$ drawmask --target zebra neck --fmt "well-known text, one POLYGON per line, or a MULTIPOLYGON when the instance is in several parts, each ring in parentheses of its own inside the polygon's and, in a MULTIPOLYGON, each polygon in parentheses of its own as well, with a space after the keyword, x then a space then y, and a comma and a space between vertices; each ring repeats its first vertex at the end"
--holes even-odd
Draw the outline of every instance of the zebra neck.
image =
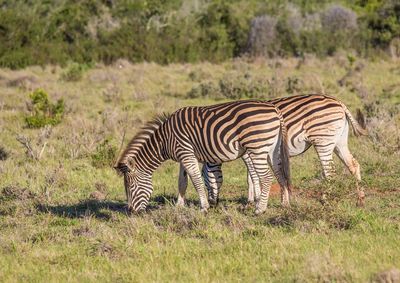
POLYGON ((135 157, 135 167, 139 170, 143 172, 148 174, 152 174, 161 164, 163 162, 169 158, 167 154, 165 149, 166 141, 163 137, 164 137, 162 129, 158 129, 144 145, 140 148, 135 157))

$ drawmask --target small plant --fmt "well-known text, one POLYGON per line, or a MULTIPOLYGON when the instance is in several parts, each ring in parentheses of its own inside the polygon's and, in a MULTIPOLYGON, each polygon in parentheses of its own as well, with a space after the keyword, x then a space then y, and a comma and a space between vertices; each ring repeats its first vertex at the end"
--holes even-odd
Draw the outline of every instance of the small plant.
POLYGON ((97 148, 96 152, 95 153, 91 155, 92 163, 93 167, 99 168, 113 165, 117 152, 117 148, 116 146, 111 144, 109 139, 105 139, 97 148))
POLYGON ((267 97, 269 93, 269 81, 261 77, 254 77, 247 73, 243 75, 244 74, 233 72, 225 74, 217 83, 211 81, 209 82, 203 82, 191 89, 187 94, 188 98, 197 98, 204 97, 218 100, 223 99, 232 99, 253 98, 258 99, 267 97))
POLYGON ((64 102, 62 99, 58 100, 56 104, 52 104, 49 100, 48 95, 43 89, 37 89, 28 96, 31 98, 31 103, 28 107, 31 111, 31 115, 25 118, 26 123, 29 128, 39 128, 43 127, 47 125, 56 125, 60 123, 64 113, 64 102))
POLYGON ((347 53, 347 59, 349 63, 350 68, 353 66, 356 60, 356 58, 353 54, 349 53, 348 55, 347 53))
POLYGON ((86 65, 75 63, 73 63, 69 65, 69 66, 61 75, 61 79, 64 81, 75 82, 81 80, 83 76, 83 73, 86 71, 87 67, 86 65))
POLYGON ((220 89, 215 83, 210 81, 211 82, 203 82, 196 86, 191 89, 187 94, 188 98, 212 98, 218 100, 222 99, 223 95, 221 94, 220 89))
POLYGON ((24 135, 20 134, 16 137, 17 141, 26 149, 26 153, 27 157, 32 159, 35 160, 40 160, 44 152, 51 134, 52 130, 51 126, 46 125, 43 129, 42 128, 36 137, 32 140, 31 138, 24 135))

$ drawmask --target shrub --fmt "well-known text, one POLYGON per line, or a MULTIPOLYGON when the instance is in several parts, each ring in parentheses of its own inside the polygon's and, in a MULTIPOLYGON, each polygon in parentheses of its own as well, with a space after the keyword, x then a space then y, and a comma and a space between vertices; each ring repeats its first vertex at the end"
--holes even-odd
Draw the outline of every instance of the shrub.
POLYGON ((48 94, 42 89, 37 89, 29 95, 31 102, 29 106, 31 112, 30 116, 25 118, 26 123, 29 128, 39 128, 43 127, 47 125, 56 125, 60 123, 62 119, 64 112, 64 102, 62 99, 58 100, 56 104, 54 104, 49 101, 48 94))
POLYGON ((91 155, 92 163, 93 167, 100 168, 105 167, 113 165, 116 157, 117 151, 117 147, 111 144, 109 139, 105 139, 102 143, 97 146, 96 151, 96 152, 91 155))
MULTIPOLYGON (((121 58, 134 62, 151 61, 159 63, 208 61, 219 62, 240 55, 246 51, 255 56, 298 55, 309 52, 324 56, 332 54, 339 48, 354 48, 362 54, 372 54, 373 49, 386 49, 393 38, 400 36, 400 5, 398 0, 359 0, 346 3, 362 16, 357 20, 356 14, 348 8, 335 4, 320 12, 329 1, 244 1, 223 1, 219 0, 205 1, 132 1, 88 1, 46 1, 6 1, 1 2, 5 9, 0 9, 0 53, 0 67, 21 68, 29 65, 64 64, 70 60, 84 64, 99 61, 109 64, 121 58), (348 41, 356 35, 358 40, 348 41), (338 40, 336 36, 345 32, 338 40), (348 32, 359 29, 358 33, 348 32)), ((75 65, 65 75, 66 80, 75 81, 80 79, 84 70, 83 66, 75 65)))
POLYGON ((390 0, 388 1, 382 1, 382 5, 381 3, 376 10, 371 12, 365 16, 365 20, 367 27, 366 37, 365 40, 370 43, 371 43, 373 47, 381 47, 386 48, 390 43, 393 38, 400 36, 400 3, 395 0, 390 0))
POLYGON ((356 13, 349 9, 338 5, 331 6, 321 13, 321 22, 323 29, 334 33, 342 31, 351 31, 357 29, 357 17, 356 13))
POLYGON ((224 75, 217 83, 208 81, 201 83, 190 90, 187 95, 188 98, 197 98, 204 97, 216 99, 221 99, 225 98, 230 99, 255 98, 265 98, 269 96, 269 80, 259 77, 252 77, 249 73, 243 74, 236 72, 232 72, 224 75))
POLYGON ((228 73, 219 81, 219 85, 221 94, 225 97, 230 99, 253 98, 261 98, 266 97, 269 88, 268 87, 267 81, 260 78, 254 78, 249 74, 245 74, 231 73, 233 74, 228 73))
POLYGON ((69 65, 69 66, 61 75, 61 79, 65 81, 77 81, 81 80, 85 71, 87 70, 88 66, 83 64, 73 63, 69 65))
POLYGON ((377 150, 392 154, 400 152, 400 106, 391 106, 383 104, 377 102, 366 104, 367 124, 368 133, 370 137, 377 149, 377 150))
POLYGON ((47 145, 52 132, 52 130, 51 126, 47 125, 39 131, 35 137, 33 139, 30 137, 20 134, 16 137, 16 139, 25 149, 25 153, 28 158, 39 161, 43 155, 44 152, 47 145))
POLYGON ((208 82, 203 82, 194 87, 188 92, 187 97, 190 98, 205 98, 222 99, 223 95, 221 94, 220 89, 214 82, 212 82, 206 81, 208 82))
POLYGON ((346 8, 339 5, 334 5, 329 7, 324 11, 320 14, 322 29, 322 34, 320 35, 324 41, 324 44, 323 44, 327 51, 325 55, 333 55, 339 48, 350 49, 355 47, 354 43, 358 41, 352 40, 357 35, 356 31, 358 30, 357 19, 356 13, 351 10, 346 8))
POLYGON ((276 39, 276 26, 278 22, 277 19, 268 15, 264 15, 255 18, 251 21, 250 30, 248 38, 248 51, 251 55, 256 56, 272 56, 275 51, 276 39))

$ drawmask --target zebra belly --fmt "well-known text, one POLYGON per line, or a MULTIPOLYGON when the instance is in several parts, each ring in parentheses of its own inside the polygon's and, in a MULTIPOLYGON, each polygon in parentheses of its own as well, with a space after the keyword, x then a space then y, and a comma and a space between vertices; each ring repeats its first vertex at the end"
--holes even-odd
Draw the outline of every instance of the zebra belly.
POLYGON ((241 144, 237 141, 230 143, 228 148, 224 148, 224 150, 216 150, 212 151, 208 150, 206 154, 197 152, 195 154, 197 159, 201 162, 203 162, 215 164, 219 164, 221 163, 235 160, 239 158, 244 155, 245 149, 239 145, 241 144))

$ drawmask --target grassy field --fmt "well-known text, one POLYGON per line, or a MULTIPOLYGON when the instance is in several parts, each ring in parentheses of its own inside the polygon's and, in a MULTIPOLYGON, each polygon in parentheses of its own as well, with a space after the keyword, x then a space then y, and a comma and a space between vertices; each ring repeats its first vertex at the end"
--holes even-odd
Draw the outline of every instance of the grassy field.
POLYGON ((0 282, 57 282, 64 281, 161 282, 165 281, 188 282, 198 281, 215 282, 331 282, 390 282, 385 279, 399 277, 400 259, 400 109, 400 63, 392 61, 370 62, 341 55, 321 61, 313 58, 247 62, 243 60, 236 60, 217 65, 207 63, 163 66, 148 63, 133 65, 121 60, 113 66, 94 66, 88 70, 62 69, 54 66, 34 67, 18 71, 0 70, 0 282), (361 165, 366 201, 364 209, 356 207, 355 182, 336 158, 337 177, 329 183, 322 180, 319 162, 313 149, 291 161, 295 198, 290 209, 283 209, 279 203, 278 190, 274 190, 267 212, 259 217, 254 215, 254 208, 246 206, 246 171, 241 160, 225 164, 221 203, 204 216, 199 209, 198 198, 192 186, 188 190, 189 203, 187 208, 176 208, 178 165, 172 161, 164 163, 154 175, 154 191, 148 212, 140 216, 127 216, 123 179, 109 166, 115 156, 141 126, 156 113, 169 112, 186 105, 204 105, 226 100, 242 92, 265 99, 301 93, 325 93, 340 98, 354 113, 358 107, 364 110, 370 137, 350 138, 350 148, 361 165), (66 111, 61 123, 51 128, 33 129, 26 128, 25 117, 30 115, 29 94, 37 88, 45 89, 52 101, 64 98, 66 111))

